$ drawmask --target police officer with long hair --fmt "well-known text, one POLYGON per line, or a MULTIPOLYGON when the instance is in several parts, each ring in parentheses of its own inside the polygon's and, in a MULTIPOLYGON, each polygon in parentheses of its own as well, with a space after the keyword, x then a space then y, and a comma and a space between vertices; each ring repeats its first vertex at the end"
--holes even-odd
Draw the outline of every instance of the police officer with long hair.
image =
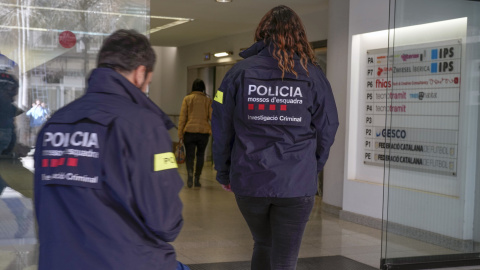
POLYGON ((285 6, 278 6, 269 11, 261 20, 255 33, 255 44, 240 54, 245 59, 236 64, 226 75, 214 98, 212 119, 213 153, 218 182, 227 190, 234 192, 238 206, 251 231, 254 241, 251 269, 295 269, 303 233, 314 203, 317 175, 324 167, 339 124, 336 107, 331 87, 324 74, 315 62, 314 54, 308 42, 304 27, 298 15, 291 9, 285 6))

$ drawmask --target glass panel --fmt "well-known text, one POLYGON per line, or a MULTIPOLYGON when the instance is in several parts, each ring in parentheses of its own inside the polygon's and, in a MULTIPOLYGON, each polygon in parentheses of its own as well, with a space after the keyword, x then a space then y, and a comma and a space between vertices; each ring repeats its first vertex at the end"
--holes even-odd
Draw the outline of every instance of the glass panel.
POLYGON ((8 0, 0 3, 0 185, 0 269, 36 269, 37 260, 36 251, 36 229, 32 208, 33 170, 32 154, 37 132, 50 114, 84 94, 86 79, 90 71, 96 64, 96 57, 104 38, 119 28, 133 29, 146 34, 150 27, 150 1, 140 0, 67 0, 60 1, 48 0, 35 1, 29 0, 8 0), (12 88, 11 76, 18 78, 18 92, 16 87, 12 88))
POLYGON ((384 142, 377 142, 377 147, 383 151, 378 157, 385 165, 384 214, 384 231, 382 245, 382 257, 390 264, 406 263, 411 264, 432 261, 452 260, 461 265, 458 258, 478 258, 480 235, 480 217, 479 156, 480 150, 479 135, 480 41, 480 2, 461 0, 391 0, 391 25, 388 50, 376 51, 384 56, 386 69, 378 74, 386 84, 377 87, 384 93, 385 98, 374 105, 385 116, 384 142))

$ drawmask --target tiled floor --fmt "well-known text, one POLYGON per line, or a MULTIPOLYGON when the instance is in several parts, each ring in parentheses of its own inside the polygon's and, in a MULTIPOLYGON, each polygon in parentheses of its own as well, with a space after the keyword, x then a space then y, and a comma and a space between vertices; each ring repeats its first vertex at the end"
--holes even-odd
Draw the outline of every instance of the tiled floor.
MULTIPOLYGON (((215 262, 246 261, 250 259, 253 244, 248 228, 237 207, 232 193, 224 191, 214 179, 215 171, 207 164, 201 179, 202 187, 189 189, 185 187, 180 194, 184 204, 184 214, 185 224, 181 233, 174 243, 178 256, 178 260, 186 264, 193 264, 215 262)), ((299 257, 308 257, 341 255, 371 266, 378 268, 381 254, 381 231, 349 222, 341 220, 334 216, 321 212, 321 201, 318 196, 306 230, 299 257)), ((19 194, 12 190, 7 190, 0 197, 0 270, 28 269, 32 270, 36 269, 36 247, 33 227, 28 218, 28 229, 23 238, 14 238, 18 230, 18 220, 12 210, 12 203, 8 199, 19 198, 19 194)), ((400 236, 394 236, 389 246, 389 256, 416 256, 432 254, 452 254, 454 251, 400 236)), ((21 203, 27 215, 31 215, 31 199, 21 198, 14 203, 21 203)), ((180 165, 179 173, 186 179, 186 171, 184 165, 180 165)), ((480 269, 479 267, 453 268, 451 269, 480 269)))
MULTIPOLYGON (((184 189, 181 194, 185 207, 184 211, 185 225, 174 245, 176 247, 179 260, 188 264, 194 263, 237 261, 244 261, 250 259, 253 243, 248 228, 236 206, 233 194, 223 190, 218 183, 214 180, 215 172, 211 167, 206 166, 202 176, 202 188, 184 189)), ((381 231, 376 229, 341 220, 334 216, 321 211, 321 201, 318 196, 305 232, 300 252, 300 257, 308 257, 341 255, 374 267, 379 268, 381 252, 381 231)), ((437 246, 428 244, 412 239, 399 236, 391 236, 392 240, 389 249, 390 256, 417 256, 456 253, 454 251, 437 246)), ((180 169, 181 176, 186 180, 186 172, 183 165, 180 169)), ((480 269, 480 267, 471 267, 466 269, 480 269)))

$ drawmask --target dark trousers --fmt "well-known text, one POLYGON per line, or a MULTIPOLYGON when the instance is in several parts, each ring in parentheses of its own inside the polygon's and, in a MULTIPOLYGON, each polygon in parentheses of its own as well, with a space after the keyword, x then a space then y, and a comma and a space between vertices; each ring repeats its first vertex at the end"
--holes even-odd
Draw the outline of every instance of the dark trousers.
POLYGON ((199 133, 192 133, 184 132, 184 143, 186 150, 186 164, 187 170, 189 177, 193 177, 194 173, 196 178, 199 178, 203 169, 204 161, 205 150, 208 143, 209 134, 199 133), (193 170, 195 158, 196 155, 196 160, 195 173, 193 170))
POLYGON ((314 204, 315 196, 305 197, 285 198, 246 197, 236 195, 237 204, 252 233, 254 244, 251 266, 251 270, 295 270, 301 243, 306 224, 308 220, 314 204))

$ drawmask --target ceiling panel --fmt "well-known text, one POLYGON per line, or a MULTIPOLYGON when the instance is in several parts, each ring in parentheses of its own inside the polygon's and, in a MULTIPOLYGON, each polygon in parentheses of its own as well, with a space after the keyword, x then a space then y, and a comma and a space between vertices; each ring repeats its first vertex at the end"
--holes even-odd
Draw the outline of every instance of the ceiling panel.
MULTIPOLYGON (((240 33, 251 32, 253 40, 253 32, 263 15, 272 8, 279 5, 285 5, 291 7, 302 18, 302 14, 309 14, 322 11, 328 8, 328 0, 287 0, 283 1, 275 0, 234 0, 230 3, 218 3, 213 0, 151 0, 151 16, 158 16, 177 17, 194 19, 192 21, 153 33, 150 36, 152 44, 156 46, 173 46, 178 47, 192 44, 240 33)), ((160 25, 166 21, 159 22, 151 19, 151 27, 153 28, 160 25)))

